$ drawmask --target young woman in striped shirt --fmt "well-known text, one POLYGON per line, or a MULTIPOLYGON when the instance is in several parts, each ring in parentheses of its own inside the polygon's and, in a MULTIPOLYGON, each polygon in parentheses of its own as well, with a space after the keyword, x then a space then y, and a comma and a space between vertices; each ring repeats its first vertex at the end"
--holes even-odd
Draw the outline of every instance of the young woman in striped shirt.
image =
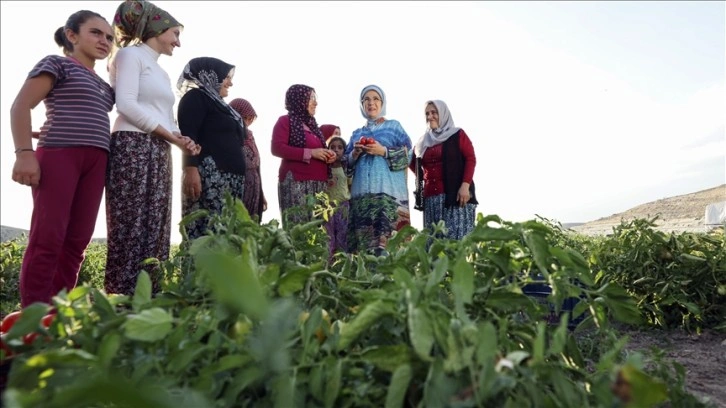
POLYGON ((11 179, 21 184, 30 186, 34 203, 27 248, 24 255, 20 278, 20 291, 22 308, 38 301, 50 304, 53 296, 63 289, 70 290, 75 287, 86 248, 92 237, 104 187, 110 137, 109 113, 114 105, 114 90, 94 72, 95 62, 107 58, 111 48, 113 36, 109 23, 99 14, 88 10, 81 10, 71 15, 64 26, 55 31, 55 40, 66 56, 49 55, 39 61, 30 72, 11 108, 11 126, 15 147, 16 158, 11 179), (36 151, 32 147, 31 112, 43 100, 46 110, 46 120, 40 130, 36 151))

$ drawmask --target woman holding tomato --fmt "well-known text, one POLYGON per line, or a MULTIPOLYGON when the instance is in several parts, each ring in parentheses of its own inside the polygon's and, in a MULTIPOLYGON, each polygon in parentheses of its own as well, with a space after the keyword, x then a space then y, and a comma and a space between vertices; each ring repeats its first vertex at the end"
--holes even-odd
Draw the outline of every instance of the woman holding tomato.
POLYGON ((448 238, 460 240, 474 228, 476 203, 473 179, 476 161, 473 144, 463 129, 456 127, 445 102, 438 100, 426 101, 425 113, 428 129, 418 140, 414 149, 414 159, 409 166, 416 175, 415 208, 424 212, 424 229, 443 220, 446 226, 448 238))
POLYGON ((285 106, 289 114, 280 116, 273 129, 271 151, 273 155, 282 159, 278 174, 278 198, 283 227, 287 229, 293 225, 312 220, 312 212, 305 208, 307 196, 326 191, 329 174, 329 164, 335 160, 335 153, 329 149, 314 116, 317 105, 317 98, 314 88, 301 84, 296 84, 289 87, 286 93, 285 106))
POLYGON ((367 122, 364 126, 354 131, 346 151, 348 158, 348 171, 353 180, 351 188, 348 240, 348 248, 350 253, 367 252, 377 255, 385 254, 385 248, 389 239, 394 233, 410 223, 410 216, 406 172, 411 156, 411 140, 398 121, 385 118, 386 108, 386 98, 381 88, 375 85, 368 85, 360 93, 360 110, 367 122))

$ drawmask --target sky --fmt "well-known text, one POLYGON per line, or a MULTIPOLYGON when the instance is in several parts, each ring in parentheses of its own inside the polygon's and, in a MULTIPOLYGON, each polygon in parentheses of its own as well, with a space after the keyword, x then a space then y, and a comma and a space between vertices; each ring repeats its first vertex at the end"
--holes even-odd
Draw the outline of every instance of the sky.
MULTIPOLYGON (((463 128, 474 142, 477 159, 475 175, 479 214, 496 214, 509 221, 523 221, 540 216, 565 223, 593 221, 657 199, 699 191, 726 183, 726 94, 724 87, 726 44, 726 3, 714 1, 572 2, 393 2, 312 2, 156 1, 184 25, 180 46, 171 57, 162 55, 159 61, 175 84, 187 61, 198 56, 217 57, 237 67, 227 102, 240 96, 250 101, 259 115, 252 127, 261 155, 263 186, 269 205, 262 222, 278 219, 277 174, 280 160, 269 153, 272 128, 284 111, 285 92, 290 85, 300 83, 314 87, 318 96, 317 122, 339 125, 345 138, 365 123, 359 109, 359 91, 368 84, 378 84, 387 95, 387 118, 399 120, 414 144, 426 130, 425 101, 438 98, 447 102, 456 126, 463 128)), ((53 41, 53 33, 74 11, 89 8, 111 20, 120 1, 1 1, 0 6, 1 145, 0 150, 0 223, 28 230, 32 211, 31 189, 11 181, 14 156, 9 114, 12 103, 28 72, 43 56, 62 53, 53 41)), ((173 148, 174 174, 172 242, 179 243, 181 157, 178 148, 173 148)), ((93 237, 106 237, 105 209, 102 203, 93 237)), ((45 120, 42 103, 33 112, 33 129, 37 130, 45 120)), ((412 225, 422 228, 422 213, 412 209, 412 225)), ((104 61, 97 62, 96 70, 102 78, 108 78, 104 61)), ((414 176, 409 172, 409 187, 413 192, 414 176)))

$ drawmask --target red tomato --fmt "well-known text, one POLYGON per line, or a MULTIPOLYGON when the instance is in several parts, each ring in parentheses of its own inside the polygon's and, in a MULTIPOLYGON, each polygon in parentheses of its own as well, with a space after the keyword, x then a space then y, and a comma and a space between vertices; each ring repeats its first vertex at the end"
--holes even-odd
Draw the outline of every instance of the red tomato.
POLYGON ((0 333, 7 333, 18 319, 21 315, 21 311, 15 311, 5 316, 0 324, 0 333))
POLYGON ((41 322, 44 327, 49 328, 52 323, 55 317, 55 314, 48 314, 42 318, 41 322))

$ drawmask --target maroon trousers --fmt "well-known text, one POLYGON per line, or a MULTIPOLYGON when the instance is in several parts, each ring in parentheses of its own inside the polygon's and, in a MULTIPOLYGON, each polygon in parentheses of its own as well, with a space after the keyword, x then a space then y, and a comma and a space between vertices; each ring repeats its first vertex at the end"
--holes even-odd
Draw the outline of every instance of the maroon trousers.
POLYGON ((76 285, 80 268, 93 233, 105 183, 105 177, 108 155, 107 151, 93 147, 67 147, 61 148, 39 147, 35 153, 41 169, 40 184, 32 189, 34 205, 27 248, 24 255, 20 278, 21 306, 25 307, 35 302, 42 302, 50 304, 53 296, 63 289, 71 291, 76 285))

